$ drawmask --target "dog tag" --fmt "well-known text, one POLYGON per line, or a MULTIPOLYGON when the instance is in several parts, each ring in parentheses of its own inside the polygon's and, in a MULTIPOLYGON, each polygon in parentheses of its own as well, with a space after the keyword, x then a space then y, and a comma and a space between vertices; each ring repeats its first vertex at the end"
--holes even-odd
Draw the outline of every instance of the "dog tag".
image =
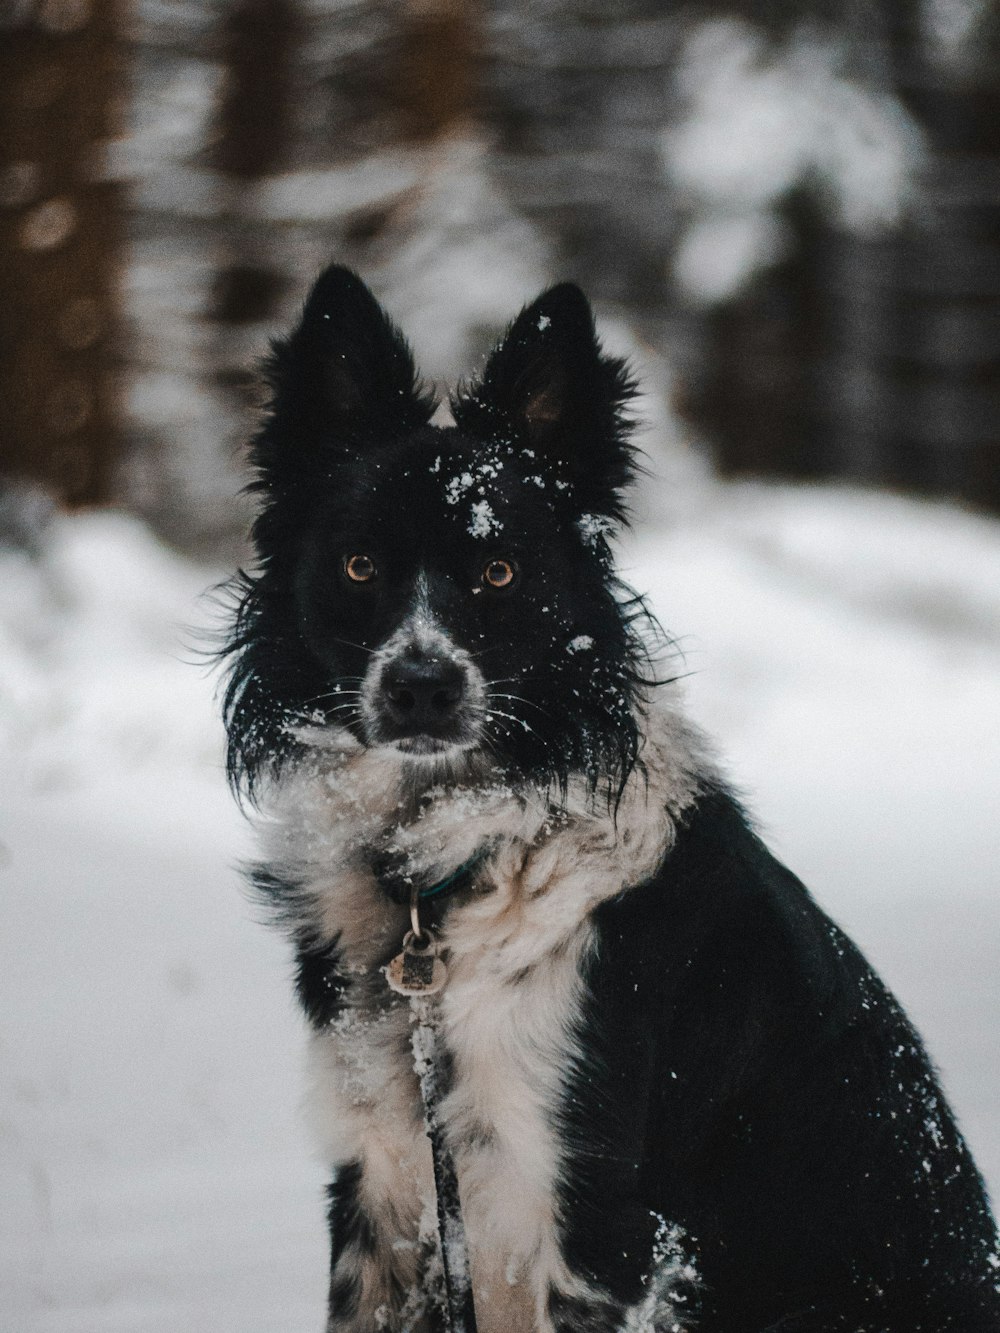
POLYGON ((410 930, 404 939, 402 951, 385 967, 385 975, 389 986, 398 993, 407 996, 420 996, 436 994, 443 988, 447 980, 447 968, 439 956, 437 943, 429 931, 419 935, 410 930))

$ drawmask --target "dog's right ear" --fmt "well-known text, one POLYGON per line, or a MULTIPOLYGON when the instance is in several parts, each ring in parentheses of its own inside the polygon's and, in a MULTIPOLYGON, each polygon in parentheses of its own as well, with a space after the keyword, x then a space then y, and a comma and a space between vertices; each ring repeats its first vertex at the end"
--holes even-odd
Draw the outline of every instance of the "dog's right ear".
POLYGON ((268 418, 253 452, 265 479, 308 473, 344 446, 374 447, 417 429, 428 421, 435 407, 433 395, 421 387, 408 344, 358 275, 336 264, 323 272, 309 294, 299 324, 287 339, 275 343, 266 371, 273 392, 268 418))

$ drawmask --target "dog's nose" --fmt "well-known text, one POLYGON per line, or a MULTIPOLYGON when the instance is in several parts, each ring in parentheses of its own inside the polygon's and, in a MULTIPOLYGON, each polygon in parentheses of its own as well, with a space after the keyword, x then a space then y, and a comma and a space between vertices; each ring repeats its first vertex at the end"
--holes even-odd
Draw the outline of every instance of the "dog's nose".
POLYGON ((432 730, 444 723, 451 722, 465 691, 465 672, 461 666, 445 659, 429 657, 399 659, 386 667, 383 676, 383 689, 389 711, 395 721, 415 730, 432 730))

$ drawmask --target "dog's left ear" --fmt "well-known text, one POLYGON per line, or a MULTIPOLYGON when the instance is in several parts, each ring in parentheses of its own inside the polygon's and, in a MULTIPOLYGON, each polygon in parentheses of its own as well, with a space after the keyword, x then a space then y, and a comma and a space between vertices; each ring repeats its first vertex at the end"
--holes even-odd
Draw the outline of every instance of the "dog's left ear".
POLYGON ((576 284, 563 283, 548 290, 518 315, 488 360, 479 380, 454 396, 451 406, 457 425, 471 435, 507 441, 537 454, 540 462, 553 464, 572 484, 580 509, 619 519, 623 517, 622 495, 634 471, 634 452, 629 440, 632 425, 625 412, 636 390, 624 361, 602 354, 588 301, 576 284))

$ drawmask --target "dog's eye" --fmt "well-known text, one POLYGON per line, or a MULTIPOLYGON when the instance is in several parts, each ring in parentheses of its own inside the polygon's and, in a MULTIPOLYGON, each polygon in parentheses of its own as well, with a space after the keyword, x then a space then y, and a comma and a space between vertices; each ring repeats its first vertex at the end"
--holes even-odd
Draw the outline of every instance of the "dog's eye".
POLYGON ((515 565, 510 561, 503 559, 497 559, 489 562, 484 568, 482 575, 482 582, 485 586, 497 589, 502 589, 510 586, 514 581, 517 571, 515 565))
POLYGON ((356 554, 346 558, 344 568, 346 574, 349 580, 356 583, 368 583, 376 576, 376 567, 373 560, 366 555, 356 554))

